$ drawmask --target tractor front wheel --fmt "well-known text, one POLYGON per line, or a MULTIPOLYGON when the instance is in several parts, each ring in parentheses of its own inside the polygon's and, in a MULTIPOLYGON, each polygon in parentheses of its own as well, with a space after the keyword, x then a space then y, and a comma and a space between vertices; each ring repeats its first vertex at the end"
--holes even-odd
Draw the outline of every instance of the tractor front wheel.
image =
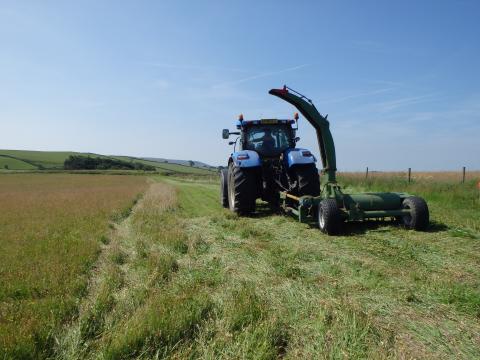
POLYGON ((318 222, 320 230, 325 233, 329 235, 335 235, 340 231, 342 220, 341 212, 339 208, 335 199, 323 199, 318 205, 318 222))
POLYGON ((257 184, 256 169, 252 168, 244 168, 238 167, 231 163, 228 170, 228 201, 230 210, 240 215, 247 215, 255 211, 255 205, 257 190, 256 186, 257 184))
POLYGON ((404 226, 408 229, 414 229, 412 230, 422 231, 426 230, 429 224, 429 211, 428 206, 423 198, 412 196, 404 199, 402 205, 403 209, 410 209, 410 215, 404 215, 402 218, 404 226))

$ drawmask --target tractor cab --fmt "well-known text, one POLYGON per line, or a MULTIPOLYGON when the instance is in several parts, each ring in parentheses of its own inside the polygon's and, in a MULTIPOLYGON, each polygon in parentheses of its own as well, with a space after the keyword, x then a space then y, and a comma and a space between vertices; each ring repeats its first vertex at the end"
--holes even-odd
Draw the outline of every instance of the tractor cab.
POLYGON ((241 150, 250 150, 255 151, 262 157, 279 157, 286 149, 295 147, 295 131, 289 122, 273 119, 269 119, 268 123, 264 120, 245 122, 242 127, 241 146, 241 150))

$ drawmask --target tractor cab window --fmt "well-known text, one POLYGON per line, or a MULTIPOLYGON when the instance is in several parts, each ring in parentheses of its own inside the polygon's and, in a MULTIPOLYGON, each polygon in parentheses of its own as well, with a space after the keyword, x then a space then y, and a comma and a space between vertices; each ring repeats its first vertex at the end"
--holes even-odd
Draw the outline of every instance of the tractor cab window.
POLYGON ((246 130, 246 141, 245 148, 249 150, 253 150, 264 156, 274 156, 278 155, 290 146, 290 130, 285 126, 252 126, 246 130))

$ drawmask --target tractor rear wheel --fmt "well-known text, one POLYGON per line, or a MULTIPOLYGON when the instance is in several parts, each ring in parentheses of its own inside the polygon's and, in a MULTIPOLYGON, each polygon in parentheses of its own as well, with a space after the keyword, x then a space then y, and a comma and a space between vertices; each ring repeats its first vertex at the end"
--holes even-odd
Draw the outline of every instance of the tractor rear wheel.
POLYGON ((410 215, 404 215, 402 219, 404 225, 407 229, 411 229, 415 230, 420 231, 426 230, 429 224, 429 211, 428 206, 423 198, 413 196, 407 198, 403 200, 402 207, 404 209, 408 209, 411 211, 410 215))
POLYGON ((320 230, 325 233, 329 235, 335 235, 340 231, 342 220, 341 212, 339 208, 335 199, 323 199, 318 205, 318 222, 320 230))
POLYGON ((307 195, 314 196, 319 196, 320 192, 320 183, 319 174, 315 164, 294 165, 291 171, 293 173, 293 177, 296 182, 296 186, 295 191, 296 195, 301 196, 307 195))
POLYGON ((256 169, 252 168, 243 168, 237 167, 232 163, 231 163, 228 170, 228 201, 230 210, 241 215, 247 215, 255 211, 255 204, 257 192, 257 187, 256 189, 257 182, 256 169))
POLYGON ((224 208, 228 208, 229 207, 228 196, 228 169, 222 169, 220 172, 220 200, 221 204, 224 208))

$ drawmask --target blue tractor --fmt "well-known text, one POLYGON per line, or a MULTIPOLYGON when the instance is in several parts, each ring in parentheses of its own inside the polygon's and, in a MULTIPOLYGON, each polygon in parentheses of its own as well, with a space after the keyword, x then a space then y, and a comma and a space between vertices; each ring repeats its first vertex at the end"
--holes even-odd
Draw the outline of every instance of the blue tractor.
POLYGON ((228 167, 220 172, 221 182, 221 204, 232 211, 241 215, 247 215, 255 211, 256 201, 259 198, 268 203, 273 211, 279 210, 280 204, 280 192, 287 192, 296 196, 319 196, 320 190, 319 172, 316 166, 316 158, 308 149, 297 148, 296 144, 300 140, 296 135, 299 114, 295 114, 294 119, 269 119, 245 120, 241 114, 235 128, 239 131, 234 132, 224 129, 222 133, 222 138, 227 139, 232 135, 237 135, 236 139, 228 144, 234 145, 234 151, 228 159, 228 167))

